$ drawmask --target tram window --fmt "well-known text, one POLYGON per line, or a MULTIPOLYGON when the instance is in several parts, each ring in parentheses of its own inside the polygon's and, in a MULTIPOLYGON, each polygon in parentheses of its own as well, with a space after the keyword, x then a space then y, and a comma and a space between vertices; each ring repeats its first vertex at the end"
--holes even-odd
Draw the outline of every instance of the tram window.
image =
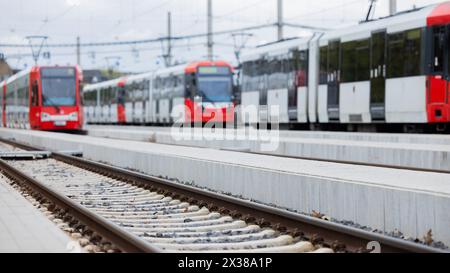
POLYGON ((107 88, 108 89, 103 89, 103 94, 102 99, 103 101, 102 100, 102 105, 106 105, 108 104, 109 96, 109 89, 107 88))
POLYGON ((244 63, 243 62, 242 75, 242 92, 251 91, 252 87, 253 75, 252 71, 253 67, 253 62, 249 61, 244 63))
POLYGON ((186 74, 185 79, 186 88, 185 91, 185 97, 188 97, 192 99, 196 96, 197 90, 196 73, 189 73, 191 74, 186 74))
POLYGON ((125 102, 131 102, 133 101, 135 89, 134 88, 134 84, 130 85, 124 87, 125 91, 125 102))
POLYGON ((365 40, 357 41, 356 46, 356 50, 355 54, 356 60, 356 81, 365 81, 369 80, 370 76, 370 62, 369 39, 365 40))
POLYGON ((354 41, 343 43, 342 46, 342 82, 350 82, 365 81, 369 80, 370 67, 369 54, 369 40, 367 39, 365 40, 354 41))
MULTIPOLYGON (((83 104, 84 106, 88 106, 89 104, 88 97, 88 93, 84 92, 82 94, 82 98, 83 104)), ((33 91, 32 93, 32 97, 31 99, 33 100, 33 91)), ((33 106, 33 102, 31 103, 33 106)))
POLYGON ((19 104, 22 106, 27 106, 28 104, 28 86, 22 86, 19 90, 19 104))
POLYGON ((97 94, 98 94, 97 90, 93 90, 95 91, 89 92, 89 95, 90 105, 95 106, 97 105, 97 94))
POLYGON ((261 76, 262 77, 264 75, 262 65, 264 65, 262 60, 256 60, 252 62, 251 82, 251 86, 250 91, 258 91, 260 87, 261 76))
POLYGON ((356 81, 356 49, 355 51, 357 42, 353 41, 351 42, 347 42, 342 44, 342 82, 352 82, 356 81))
POLYGON ((432 57, 433 55, 432 66, 432 71, 435 73, 442 73, 443 71, 444 58, 445 40, 445 27, 443 26, 438 26, 433 28, 433 52, 432 57))
POLYGON ((320 49, 320 72, 319 83, 322 84, 326 84, 327 82, 327 72, 328 54, 328 46, 322 46, 320 49))
POLYGON ((340 81, 340 77, 339 73, 340 67, 339 68, 340 62, 340 42, 338 41, 333 41, 329 43, 328 50, 328 73, 330 77, 329 81, 335 82, 339 82, 340 81))
POLYGON ((159 89, 161 90, 160 93, 161 94, 165 93, 164 92, 165 87, 166 89, 166 80, 165 78, 161 78, 160 80, 159 89))
POLYGON ((38 98, 38 82, 36 82, 38 81, 34 82, 32 86, 31 103, 32 106, 38 106, 39 101, 38 98))
POLYGON ((108 96, 108 90, 106 89, 102 89, 101 94, 102 105, 106 105, 107 104, 108 96))
POLYGON ((298 86, 302 87, 303 86, 307 86, 308 82, 308 52, 307 50, 303 50, 299 52, 299 57, 298 64, 297 68, 294 69, 298 70, 298 74, 299 72, 297 83, 298 81, 298 86))
POLYGON ((279 57, 274 57, 269 61, 268 68, 268 75, 269 79, 268 84, 268 89, 277 89, 282 88, 283 84, 282 82, 283 80, 283 60, 279 57))
POLYGON ((108 105, 112 103, 113 102, 113 98, 114 90, 112 87, 109 87, 107 90, 107 99, 105 103, 108 105))
POLYGON ((110 87, 108 88, 102 89, 101 92, 101 105, 109 105, 110 101, 110 92, 111 94, 110 89, 111 89, 110 87))
POLYGON ((99 93, 99 102, 100 106, 103 105, 103 100, 104 94, 103 89, 100 89, 98 95, 99 93))
POLYGON ((388 35, 388 78, 417 76, 421 74, 421 59, 422 52, 421 43, 422 32, 420 28, 407 31, 388 35))
POLYGON ((182 74, 175 77, 176 82, 176 86, 175 93, 176 91, 176 96, 179 97, 183 96, 184 92, 184 82, 182 74))
POLYGON ((410 30, 406 32, 405 39, 406 37, 405 44, 405 59, 404 72, 404 76, 413 76, 420 75, 421 73, 421 29, 413 29, 415 30, 410 30))
MULTIPOLYGON (((88 99, 90 99, 89 96, 90 96, 89 92, 83 92, 83 100, 84 104, 82 105, 87 106, 89 106, 91 101, 88 99)), ((33 97, 32 98, 33 100, 33 97)))
POLYGON ((94 92, 92 91, 88 91, 90 92, 84 92, 83 95, 84 104, 87 106, 91 106, 94 105, 94 101, 93 96, 94 92))
POLYGON ((260 102, 259 100, 260 105, 267 105, 267 92, 269 87, 266 79, 268 79, 268 74, 270 71, 270 61, 264 56, 256 62, 256 76, 257 80, 255 88, 256 91, 259 91, 259 96, 260 102))
POLYGON ((19 106, 22 106, 23 104, 23 87, 20 87, 20 85, 17 91, 17 101, 19 106))
POLYGON ((98 102, 100 98, 99 99, 100 94, 99 90, 95 90, 93 93, 92 97, 93 99, 93 105, 97 106, 98 102))
POLYGON ((163 91, 162 93, 167 95, 168 91, 169 93, 170 83, 170 79, 171 78, 167 77, 163 79, 164 85, 163 91))
POLYGON ((86 92, 86 90, 83 94, 84 98, 84 102, 86 106, 91 106, 96 105, 96 102, 95 97, 96 91, 94 90, 93 90, 86 92))
POLYGON ((161 77, 158 77, 156 81, 157 87, 157 88, 159 91, 160 94, 161 92, 161 91, 163 88, 163 81, 161 77))
POLYGON ((403 77, 404 57, 404 52, 405 48, 404 41, 404 32, 397 33, 388 35, 388 58, 387 63, 388 69, 387 78, 403 77))
POLYGON ((136 89, 135 88, 134 83, 133 83, 129 85, 126 85, 125 88, 126 92, 126 96, 125 98, 126 102, 132 102, 135 96, 136 89))
POLYGON ((145 101, 147 101, 149 98, 149 90, 151 82, 150 80, 146 80, 144 81, 143 92, 144 92, 143 96, 145 101))
POLYGON ((12 104, 11 95, 12 93, 11 92, 7 92, 6 97, 6 104, 8 105, 12 105, 11 102, 12 104))

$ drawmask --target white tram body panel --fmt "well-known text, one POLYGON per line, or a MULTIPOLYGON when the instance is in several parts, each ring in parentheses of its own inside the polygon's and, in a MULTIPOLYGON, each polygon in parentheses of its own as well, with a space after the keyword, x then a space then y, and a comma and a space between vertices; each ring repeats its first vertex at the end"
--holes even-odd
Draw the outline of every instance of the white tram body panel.
POLYGON ((392 123, 402 123, 406 122, 411 123, 427 123, 426 98, 426 76, 417 76, 415 77, 388 79, 386 82, 386 121, 392 123))
POLYGON ((366 81, 362 81, 363 82, 344 83, 340 85, 340 109, 339 107, 340 121, 342 123, 371 123, 370 104, 370 82, 366 81))
POLYGON ((300 123, 307 123, 308 121, 308 104, 309 106, 308 99, 308 88, 306 87, 298 87, 297 90, 297 121, 300 123))
MULTIPOLYGON (((241 117, 246 117, 246 123, 267 122, 273 114, 270 113, 270 108, 279 113, 276 119, 282 123, 289 123, 290 121, 307 123, 308 119, 308 86, 306 83, 308 79, 300 86, 295 85, 296 71, 292 71, 291 68, 293 55, 303 53, 305 58, 309 58, 308 49, 308 45, 309 39, 294 39, 282 43, 278 43, 258 48, 247 54, 243 54, 243 63, 252 63, 252 67, 257 70, 247 81, 242 82, 244 91, 241 94, 241 101, 242 111, 246 111, 247 115, 257 109, 257 115, 245 116, 245 112, 241 113, 241 117), (277 63, 274 71, 265 71, 269 66, 273 62, 277 63)), ((305 69, 310 69, 306 59, 305 59, 305 69)))
MULTIPOLYGON (((259 107, 264 98, 264 90, 248 87, 257 85, 251 83, 254 71, 247 71, 257 64, 264 64, 266 69, 271 69, 270 63, 263 61, 282 52, 287 53, 293 49, 308 50, 308 85, 296 87, 296 116, 295 121, 286 113, 292 111, 288 106, 288 89, 267 90, 267 106, 276 105, 280 106, 280 122, 315 123, 371 123, 375 122, 392 123, 430 123, 430 111, 427 107, 428 85, 426 65, 430 54, 428 21, 430 16, 441 16, 450 10, 450 3, 448 2, 401 13, 374 21, 366 22, 344 29, 331 31, 304 39, 295 39, 267 45, 249 50, 242 55, 243 66, 242 77, 243 91, 241 97, 243 107, 254 106, 259 107), (401 44, 400 52, 410 59, 402 60, 399 68, 395 66, 396 44, 397 40, 401 44)), ((449 25, 450 22, 442 22, 443 25, 449 25)))

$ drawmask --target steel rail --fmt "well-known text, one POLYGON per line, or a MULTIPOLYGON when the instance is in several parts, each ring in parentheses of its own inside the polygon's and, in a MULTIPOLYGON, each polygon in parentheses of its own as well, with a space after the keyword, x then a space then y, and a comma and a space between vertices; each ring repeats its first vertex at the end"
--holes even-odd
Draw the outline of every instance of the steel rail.
POLYGON ((35 191, 56 205, 56 206, 69 214, 109 241, 123 251, 134 253, 154 253, 161 252, 161 250, 152 246, 148 243, 133 234, 128 232, 102 217, 85 208, 81 205, 73 201, 69 198, 55 191, 33 178, 8 164, 5 160, 0 159, 0 168, 1 172, 11 179, 20 184, 27 187, 31 187, 33 191, 35 191))

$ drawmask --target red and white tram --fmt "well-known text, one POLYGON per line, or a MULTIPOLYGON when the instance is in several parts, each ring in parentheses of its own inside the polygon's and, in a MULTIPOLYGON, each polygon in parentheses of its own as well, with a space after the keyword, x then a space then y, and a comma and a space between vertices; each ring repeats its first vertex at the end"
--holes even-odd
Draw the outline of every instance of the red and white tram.
POLYGON ((83 122, 83 112, 81 104, 80 87, 82 76, 81 71, 76 67, 53 67, 35 66, 22 71, 12 76, 0 84, 1 91, 1 109, 2 123, 3 127, 44 130, 69 131, 81 130, 83 122))
POLYGON ((233 87, 233 73, 232 68, 228 63, 221 61, 202 61, 186 65, 182 65, 159 70, 155 72, 136 75, 85 86, 83 93, 86 119, 88 123, 135 124, 168 124, 180 121, 180 117, 174 115, 175 106, 181 111, 183 122, 197 122, 201 123, 212 122, 232 122, 234 118, 233 87))
POLYGON ((309 38, 291 40, 260 47, 243 54, 242 85, 241 101, 243 107, 254 105, 259 106, 259 114, 254 119, 245 121, 250 123, 261 122, 263 115, 274 105, 279 106, 279 121, 288 124, 309 124, 313 127, 326 127, 343 124, 349 128, 372 128, 399 125, 406 128, 423 128, 427 126, 440 129, 445 129, 450 121, 450 51, 450 2, 445 2, 364 23, 348 28, 315 35, 309 38))

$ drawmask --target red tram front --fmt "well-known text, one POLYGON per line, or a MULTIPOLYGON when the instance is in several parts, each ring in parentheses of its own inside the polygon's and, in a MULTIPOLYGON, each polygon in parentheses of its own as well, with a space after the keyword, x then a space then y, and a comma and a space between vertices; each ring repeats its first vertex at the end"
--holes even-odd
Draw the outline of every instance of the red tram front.
POLYGON ((221 61, 211 62, 213 61, 204 61, 190 64, 185 69, 186 84, 185 103, 185 107, 190 112, 185 114, 185 122, 199 122, 203 123, 210 122, 228 122, 230 123, 234 121, 233 87, 232 76, 232 68, 228 63, 221 61))
POLYGON ((37 130, 72 131, 81 130, 83 123, 83 112, 81 104, 80 89, 80 85, 82 77, 81 72, 77 67, 46 67, 36 66, 13 75, 4 84, 2 102, 2 118, 3 126, 13 128, 33 129, 37 130))

